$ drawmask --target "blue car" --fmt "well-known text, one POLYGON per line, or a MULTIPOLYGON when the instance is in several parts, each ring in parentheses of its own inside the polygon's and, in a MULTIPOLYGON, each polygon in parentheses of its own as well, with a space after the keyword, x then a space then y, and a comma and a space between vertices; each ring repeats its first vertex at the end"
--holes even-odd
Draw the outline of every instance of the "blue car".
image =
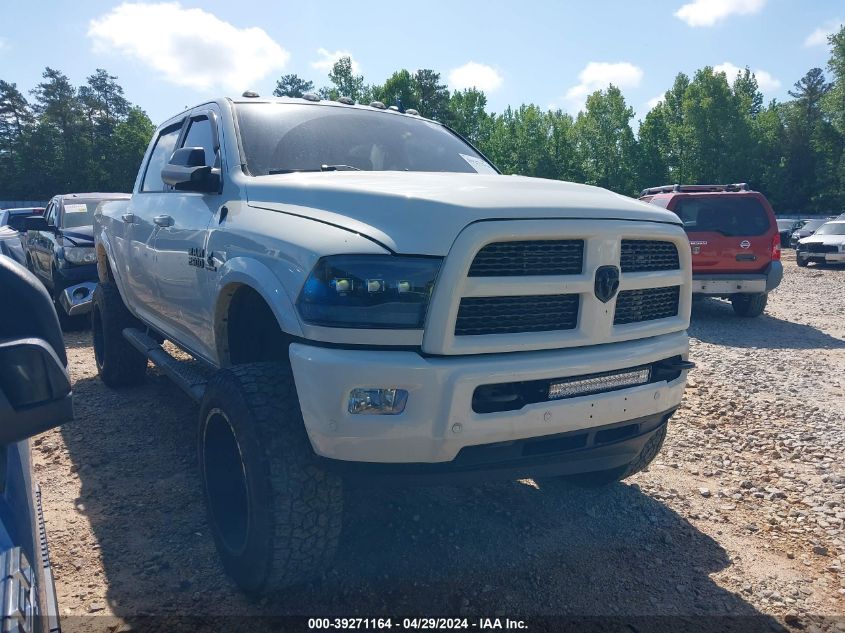
POLYGON ((58 319, 51 298, 42 284, 22 266, 8 257, 0 255, 0 286, 3 290, 4 306, 0 311, 0 589, 3 632, 36 633, 52 633, 60 630, 55 588, 40 503, 40 491, 32 480, 29 438, 71 419, 73 415, 71 387, 66 369, 67 359, 58 319))

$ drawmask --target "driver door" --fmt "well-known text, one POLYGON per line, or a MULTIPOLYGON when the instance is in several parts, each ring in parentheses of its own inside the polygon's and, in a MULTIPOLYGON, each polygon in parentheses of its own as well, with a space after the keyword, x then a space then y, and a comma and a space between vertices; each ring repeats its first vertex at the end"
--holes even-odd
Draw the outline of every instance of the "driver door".
MULTIPOLYGON (((157 303, 168 330, 178 332, 178 337, 199 354, 214 358, 215 351, 209 348, 209 337, 199 338, 213 329, 213 317, 207 297, 216 281, 216 262, 214 254, 206 251, 209 225, 215 218, 221 203, 219 191, 207 192, 176 190, 166 197, 167 207, 160 209, 154 220, 156 227, 154 243, 155 263, 153 270, 158 294, 157 303)), ((221 159, 220 143, 219 116, 212 106, 206 106, 192 112, 186 124, 177 148, 203 148, 206 165, 219 168, 221 159)))

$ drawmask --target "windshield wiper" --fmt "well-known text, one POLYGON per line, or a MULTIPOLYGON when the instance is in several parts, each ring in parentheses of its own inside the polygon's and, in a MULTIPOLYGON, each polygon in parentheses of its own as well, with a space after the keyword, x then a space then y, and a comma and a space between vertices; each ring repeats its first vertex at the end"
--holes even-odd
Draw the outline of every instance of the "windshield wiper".
POLYGON ((267 174, 272 175, 294 173, 317 172, 340 171, 362 171, 361 169, 351 165, 342 164, 330 165, 323 164, 319 169, 308 168, 310 169, 277 169, 269 170, 267 174))

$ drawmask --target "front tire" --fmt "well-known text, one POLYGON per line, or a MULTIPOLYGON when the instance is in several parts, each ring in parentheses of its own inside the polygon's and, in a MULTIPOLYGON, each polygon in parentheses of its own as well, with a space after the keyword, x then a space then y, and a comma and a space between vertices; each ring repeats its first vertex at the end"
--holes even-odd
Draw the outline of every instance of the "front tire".
POLYGON ((665 440, 667 433, 668 424, 663 424, 649 439, 635 460, 626 466, 608 470, 586 473, 569 477, 569 481, 577 486, 585 488, 599 488, 611 485, 646 469, 659 453, 665 440))
POLYGON ((806 267, 808 266, 809 260, 807 259, 803 259, 800 255, 796 255, 796 263, 798 267, 806 267))
POLYGON ((731 297, 731 301, 735 314, 742 317, 751 318, 760 316, 764 311, 767 304, 767 293, 756 293, 754 294, 736 294, 731 297))
POLYGON ((144 380, 147 367, 147 358, 129 343, 123 336, 123 330, 128 327, 136 327, 138 323, 125 306, 118 289, 113 283, 98 283, 93 294, 93 303, 91 315, 92 338, 96 365, 101 379, 107 386, 115 388, 139 384, 144 380))
POLYGON ((282 589, 320 575, 332 560, 341 530, 343 497, 341 478, 318 465, 305 429, 290 367, 277 363, 265 362, 240 365, 219 371, 209 383, 201 405, 198 444, 200 472, 213 535, 225 570, 246 593, 259 594, 282 589))

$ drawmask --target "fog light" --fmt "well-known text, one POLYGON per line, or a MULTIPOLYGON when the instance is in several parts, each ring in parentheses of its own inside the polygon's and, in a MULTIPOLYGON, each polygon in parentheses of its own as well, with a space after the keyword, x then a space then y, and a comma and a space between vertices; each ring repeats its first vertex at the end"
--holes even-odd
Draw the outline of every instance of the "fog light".
POLYGON ((549 386, 548 399, 557 399, 602 392, 617 389, 644 384, 648 382, 650 377, 650 370, 646 368, 637 370, 616 373, 608 375, 589 378, 555 382, 549 386))
POLYGON ((395 415, 403 412, 407 403, 408 391, 400 389, 386 389, 356 388, 351 391, 348 404, 348 411, 352 414, 395 415))

